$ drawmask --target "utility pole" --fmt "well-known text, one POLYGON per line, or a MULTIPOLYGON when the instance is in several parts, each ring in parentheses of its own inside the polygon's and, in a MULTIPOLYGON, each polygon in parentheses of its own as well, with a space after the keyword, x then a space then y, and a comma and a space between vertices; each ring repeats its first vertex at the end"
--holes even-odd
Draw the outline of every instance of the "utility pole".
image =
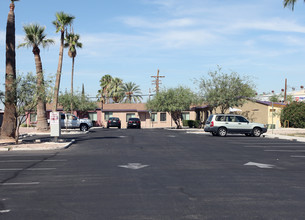
POLYGON ((287 79, 285 79, 285 88, 284 99, 284 103, 287 104, 287 79))
POLYGON ((152 81, 152 84, 157 86, 156 87, 155 89, 157 94, 159 91, 159 86, 161 83, 160 78, 164 78, 166 76, 160 76, 159 73, 159 68, 157 71, 157 76, 151 76, 151 77, 156 79, 152 81))

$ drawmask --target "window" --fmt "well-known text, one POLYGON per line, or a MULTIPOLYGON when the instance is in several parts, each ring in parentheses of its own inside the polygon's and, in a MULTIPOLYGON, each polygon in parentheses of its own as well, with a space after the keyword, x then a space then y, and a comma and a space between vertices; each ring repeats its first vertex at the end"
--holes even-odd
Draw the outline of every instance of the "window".
POLYGON ((155 122, 157 121, 157 113, 151 113, 151 120, 155 122))
POLYGON ((248 123, 248 120, 243 117, 239 116, 236 116, 238 122, 241 122, 248 123))
POLYGON ((32 123, 37 121, 37 114, 30 114, 30 122, 32 123))
POLYGON ((190 113, 182 113, 182 120, 190 120, 190 113))
POLYGON ((97 113, 95 112, 89 112, 88 115, 89 119, 91 119, 93 121, 97 121, 97 113))
POLYGON ((160 113, 160 121, 166 121, 166 113, 160 113))
POLYGON ((131 118, 135 117, 135 114, 133 113, 127 113, 126 116, 126 122, 128 122, 129 118, 131 118))
POLYGON ((109 120, 109 118, 113 116, 113 112, 105 112, 104 118, 105 120, 109 120))

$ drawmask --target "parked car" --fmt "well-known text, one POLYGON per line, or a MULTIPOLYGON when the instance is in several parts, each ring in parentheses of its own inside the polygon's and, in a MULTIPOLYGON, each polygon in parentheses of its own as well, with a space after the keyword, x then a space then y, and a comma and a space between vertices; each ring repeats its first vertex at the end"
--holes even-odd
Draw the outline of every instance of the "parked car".
MULTIPOLYGON (((88 131, 93 125, 92 121, 89 119, 80 119, 74 115, 69 113, 61 113, 60 116, 61 120, 60 121, 61 128, 70 128, 68 129, 74 128, 78 128, 82 131, 88 131)), ((50 119, 48 119, 48 124, 50 124, 50 119)))
POLYGON ((141 123, 139 118, 129 118, 127 125, 127 128, 141 128, 141 123))
POLYGON ((118 127, 120 130, 121 126, 121 120, 117 117, 110 117, 107 122, 107 128, 112 127, 118 127))
POLYGON ((223 137, 227 135, 227 133, 237 133, 244 134, 247 136, 251 136, 260 137, 261 135, 262 134, 267 132, 267 125, 262 124, 258 123, 252 123, 247 120, 247 119, 240 115, 228 114, 213 114, 211 115, 210 115, 206 122, 204 129, 204 131, 209 132, 214 136, 218 135, 223 137))

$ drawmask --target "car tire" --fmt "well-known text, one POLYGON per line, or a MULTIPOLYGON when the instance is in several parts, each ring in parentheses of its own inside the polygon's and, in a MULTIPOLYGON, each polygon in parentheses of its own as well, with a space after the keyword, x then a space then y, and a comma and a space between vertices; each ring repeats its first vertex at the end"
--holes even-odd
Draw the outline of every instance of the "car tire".
POLYGON ((227 129, 224 127, 222 127, 218 129, 217 134, 218 136, 225 137, 227 134, 227 129))
POLYGON ((252 135, 255 137, 260 137, 262 133, 262 132, 260 128, 254 128, 252 132, 252 135))
POLYGON ((118 129, 121 129, 121 126, 119 126, 118 129))
POLYGON ((213 136, 217 136, 217 132, 211 132, 213 136))
POLYGON ((89 129, 87 125, 83 124, 80 126, 80 130, 84 132, 87 131, 89 130, 87 129, 89 129))
POLYGON ((249 133, 245 133, 245 136, 251 136, 251 134, 249 133))

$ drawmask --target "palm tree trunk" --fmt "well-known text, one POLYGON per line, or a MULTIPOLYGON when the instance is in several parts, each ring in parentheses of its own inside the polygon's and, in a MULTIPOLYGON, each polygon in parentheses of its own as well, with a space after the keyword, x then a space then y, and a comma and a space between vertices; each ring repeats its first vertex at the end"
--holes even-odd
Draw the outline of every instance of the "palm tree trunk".
POLYGON ((5 108, 1 130, 1 138, 8 138, 15 139, 15 134, 17 122, 16 99, 16 88, 15 84, 16 76, 16 63, 15 56, 16 58, 15 49, 15 22, 14 7, 14 3, 10 3, 10 10, 8 15, 6 31, 6 66, 5 89, 5 108))
POLYGON ((52 110, 53 112, 57 111, 58 98, 60 85, 60 81, 62 68, 63 59, 64 41, 64 31, 62 31, 61 34, 61 42, 59 56, 58 68, 57 71, 55 85, 54 90, 53 103, 52 110))
POLYGON ((72 60, 72 66, 71 81, 71 114, 73 114, 73 84, 74 70, 74 64, 75 58, 73 55, 72 60))
POLYGON ((42 70, 42 64, 40 55, 40 51, 38 47, 37 47, 33 49, 33 51, 35 60, 37 79, 38 98, 37 103, 37 130, 40 131, 47 131, 48 129, 47 119, 46 114, 46 110, 45 93, 44 82, 44 78, 42 70))

